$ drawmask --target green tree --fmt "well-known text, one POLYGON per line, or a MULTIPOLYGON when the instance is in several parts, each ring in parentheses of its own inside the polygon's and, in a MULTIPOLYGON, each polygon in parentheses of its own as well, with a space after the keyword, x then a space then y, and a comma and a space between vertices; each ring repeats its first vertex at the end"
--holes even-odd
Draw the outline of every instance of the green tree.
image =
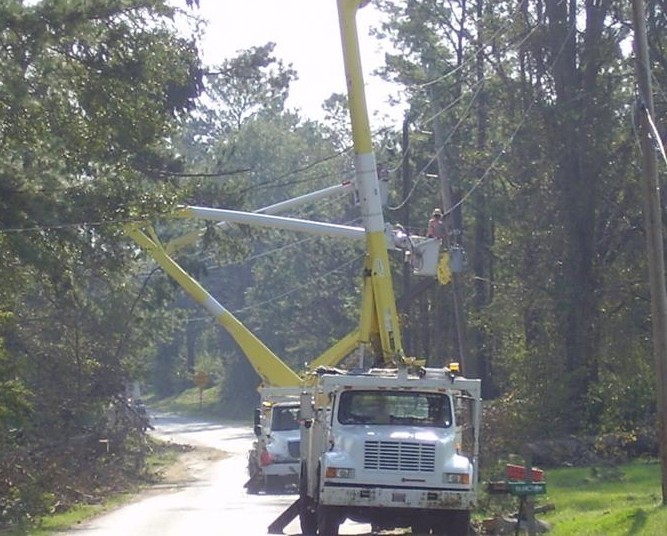
MULTIPOLYGON (((184 127, 177 145, 186 165, 182 178, 190 184, 187 195, 190 203, 252 211, 314 190, 339 184, 350 175, 351 165, 337 130, 303 119, 285 107, 290 82, 296 78, 296 73, 273 56, 273 43, 242 52, 209 71, 205 81, 207 94, 184 127)), ((335 244, 322 250, 322 239, 280 231, 270 231, 252 226, 209 224, 198 245, 178 253, 178 262, 278 355, 299 370, 350 328, 347 290, 338 297, 335 291, 325 290, 326 297, 316 307, 337 322, 329 325, 308 313, 308 304, 301 306, 299 298, 318 286, 318 275, 334 269, 354 246, 335 244), (284 329, 275 329, 278 316, 284 320, 284 329)), ((202 322, 188 346, 196 352, 186 367, 197 366, 201 358, 215 356, 221 361, 223 412, 233 416, 250 415, 250 404, 255 404, 258 379, 241 351, 221 326, 202 322)), ((355 211, 348 200, 328 200, 291 210, 290 215, 307 219, 346 222, 355 211)), ((174 347, 159 354, 160 371, 176 370, 184 364, 185 338, 175 333, 174 347)), ((169 238, 182 234, 186 229, 203 228, 203 222, 195 222, 194 228, 178 222, 160 225, 160 236, 169 238)), ((197 305, 189 311, 195 317, 204 314, 197 305)), ((170 379, 164 376, 160 384, 168 386, 170 379)))
MULTIPOLYGON (((646 384, 646 343, 628 347, 627 339, 643 340, 646 326, 640 321, 646 304, 635 297, 646 292, 641 276, 629 282, 626 274, 642 274, 639 204, 635 187, 631 141, 624 128, 632 88, 631 69, 626 58, 618 53, 627 33, 627 6, 612 2, 558 2, 486 3, 454 2, 451 13, 432 3, 382 2, 388 18, 381 32, 392 38, 400 53, 387 57, 386 76, 407 85, 414 129, 410 144, 419 188, 410 197, 412 214, 431 210, 423 205, 436 191, 427 179, 435 156, 422 133, 437 116, 448 136, 444 149, 455 190, 461 197, 463 244, 473 255, 474 281, 468 280, 468 299, 474 298, 468 319, 475 330, 473 350, 484 364, 485 381, 491 380, 500 392, 510 392, 523 402, 526 422, 548 422, 548 429, 533 428, 538 435, 598 429, 608 407, 619 409, 614 399, 620 362, 630 359, 637 384, 646 384)), ((429 355, 433 338, 429 330, 443 301, 424 294, 422 306, 425 324, 417 341, 429 355)))
POLYGON ((49 456, 60 456, 72 437, 103 432, 105 407, 122 395, 127 382, 143 372, 147 334, 160 333, 161 295, 151 291, 154 301, 136 301, 142 285, 133 277, 134 253, 120 231, 124 223, 168 210, 177 201, 178 187, 169 176, 182 165, 167 142, 179 117, 191 109, 201 87, 196 43, 178 36, 171 20, 175 10, 160 1, 106 1, 46 0, 28 5, 16 0, 0 4, 0 252, 5 260, 0 268, 0 310, 8 313, 1 327, 5 350, 0 367, 0 379, 5 387, 0 406, 3 439, 11 426, 19 431, 4 446, 0 476, 0 521, 24 519, 41 512, 50 496, 66 502, 68 478, 97 459, 87 443, 81 443, 82 451, 68 454, 71 464, 51 464, 49 456), (39 459, 29 453, 44 452, 48 444, 50 455, 39 459))

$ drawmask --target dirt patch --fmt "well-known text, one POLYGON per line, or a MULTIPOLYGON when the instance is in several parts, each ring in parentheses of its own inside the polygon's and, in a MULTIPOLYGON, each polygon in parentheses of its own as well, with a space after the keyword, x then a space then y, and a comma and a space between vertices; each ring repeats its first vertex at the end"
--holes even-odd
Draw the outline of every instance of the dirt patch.
POLYGON ((218 449, 205 447, 181 446, 184 450, 178 454, 175 462, 165 467, 161 472, 160 484, 177 486, 197 480, 204 471, 213 463, 229 457, 229 454, 218 449))

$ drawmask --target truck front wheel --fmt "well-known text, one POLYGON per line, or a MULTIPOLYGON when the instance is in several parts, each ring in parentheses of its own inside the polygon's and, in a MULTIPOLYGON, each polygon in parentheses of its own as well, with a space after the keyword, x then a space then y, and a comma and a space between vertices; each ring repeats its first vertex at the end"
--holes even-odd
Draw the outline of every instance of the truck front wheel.
POLYGON ((411 533, 414 535, 418 535, 422 536, 431 534, 431 528, 430 523, 422 519, 423 520, 414 521, 411 526, 411 533))
POLYGON ((452 510, 432 515, 424 514, 419 518, 414 520, 411 526, 412 535, 456 536, 466 536, 469 534, 470 518, 470 512, 466 510, 452 510))
POLYGON ((317 518, 318 536, 338 536, 339 532, 339 527, 341 520, 339 514, 334 507, 318 505, 317 512, 317 518))
POLYGON ((299 484, 299 497, 300 501, 299 510, 299 516, 301 529, 303 536, 315 536, 317 533, 317 514, 314 507, 314 501, 307 495, 307 469, 302 465, 299 484))
POLYGON ((471 515, 469 510, 453 510, 447 515, 445 524, 447 536, 467 536, 469 532, 471 515))
POLYGON ((317 513, 314 511, 308 498, 301 497, 300 501, 299 516, 301 531, 304 536, 315 536, 317 533, 318 524, 317 523, 317 513))

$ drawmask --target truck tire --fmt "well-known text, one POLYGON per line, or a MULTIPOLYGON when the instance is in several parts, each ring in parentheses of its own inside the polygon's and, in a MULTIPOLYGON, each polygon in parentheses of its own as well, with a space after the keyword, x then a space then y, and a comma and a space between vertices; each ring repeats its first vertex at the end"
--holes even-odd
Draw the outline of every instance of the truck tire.
POLYGON ((246 490, 248 494, 252 495, 256 495, 260 493, 261 489, 261 485, 258 481, 254 480, 252 480, 247 483, 246 490))
POLYGON ((304 499, 302 498, 300 502, 299 517, 302 536, 316 536, 318 527, 317 516, 308 499, 304 499))
POLYGON ((431 534, 431 524, 427 520, 421 519, 413 522, 411 526, 411 532, 414 536, 418 535, 422 536, 431 534))
POLYGON ((339 527, 341 520, 339 514, 334 507, 318 505, 317 510, 317 520, 318 536, 338 536, 339 532, 339 527))
POLYGON ((267 475, 265 478, 265 488, 266 492, 270 494, 274 494, 279 492, 283 490, 283 482, 280 476, 274 475, 267 475))
POLYGON ((263 480, 262 476, 259 472, 250 473, 250 479, 246 482, 245 487, 248 494, 254 495, 259 493, 262 488, 262 484, 263 480))
POLYGON ((451 510, 446 517, 446 522, 442 525, 446 530, 446 536, 467 536, 469 532, 471 516, 470 511, 466 510, 451 510))
POLYGON ((299 483, 299 495, 300 501, 299 512, 299 516, 301 531, 303 536, 315 536, 317 533, 317 517, 314 502, 307 494, 307 474, 305 466, 302 465, 299 483))
POLYGON ((469 534, 470 518, 470 512, 466 510, 452 510, 431 516, 425 515, 418 519, 414 520, 411 526, 411 531, 413 535, 418 535, 423 536, 427 535, 440 536, 466 536, 469 534))

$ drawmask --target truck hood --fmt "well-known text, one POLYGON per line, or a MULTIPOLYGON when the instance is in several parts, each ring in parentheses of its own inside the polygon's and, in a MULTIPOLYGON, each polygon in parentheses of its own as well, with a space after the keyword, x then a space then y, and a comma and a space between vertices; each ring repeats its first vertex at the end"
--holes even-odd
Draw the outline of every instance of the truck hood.
POLYGON ((301 437, 301 431, 297 428, 296 430, 272 431, 269 432, 269 437, 272 438, 280 439, 284 441, 299 441, 301 437))
POLYGON ((345 449, 349 442, 356 443, 360 441, 384 441, 438 443, 444 445, 454 445, 455 435, 455 430, 452 428, 429 428, 410 426, 403 427, 375 425, 376 426, 364 425, 349 425, 344 427, 344 433, 334 434, 334 438, 335 444, 340 444, 345 449))

